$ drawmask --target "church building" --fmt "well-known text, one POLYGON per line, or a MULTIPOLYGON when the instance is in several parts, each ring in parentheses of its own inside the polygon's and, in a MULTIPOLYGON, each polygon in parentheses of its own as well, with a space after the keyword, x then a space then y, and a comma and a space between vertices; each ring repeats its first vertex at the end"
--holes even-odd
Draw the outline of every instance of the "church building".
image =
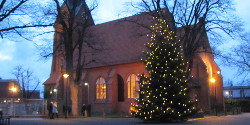
MULTIPOLYGON (((145 44, 150 43, 150 38, 146 35, 151 33, 150 26, 156 24, 152 17, 146 13, 136 15, 112 21, 96 25, 94 24, 87 29, 89 34, 86 39, 95 49, 92 49, 84 44, 83 51, 84 59, 92 63, 86 63, 82 71, 81 81, 79 87, 78 99, 79 109, 83 104, 90 105, 92 114, 111 113, 129 114, 130 105, 138 98, 139 84, 139 76, 142 74, 147 74, 146 68, 143 62, 140 60, 143 55, 142 51, 147 51, 145 44)), ((224 101, 222 87, 222 81, 221 70, 215 62, 212 50, 206 34, 205 34, 199 39, 200 45, 193 59, 193 65, 191 75, 192 80, 191 81, 190 86, 192 90, 190 95, 192 100, 198 102, 197 106, 206 113, 212 113, 215 105, 224 106, 224 101)), ((62 109, 62 105, 65 101, 65 95, 68 82, 63 76, 65 65, 65 61, 63 56, 54 54, 51 70, 51 75, 44 84, 45 86, 45 99, 57 101, 59 105, 59 109, 62 109)), ((177 33, 177 38, 182 35, 182 28, 178 28, 177 33)), ((55 32, 54 42, 58 42, 58 38, 55 32)), ((87 6, 85 4, 80 4, 79 8, 87 6)))

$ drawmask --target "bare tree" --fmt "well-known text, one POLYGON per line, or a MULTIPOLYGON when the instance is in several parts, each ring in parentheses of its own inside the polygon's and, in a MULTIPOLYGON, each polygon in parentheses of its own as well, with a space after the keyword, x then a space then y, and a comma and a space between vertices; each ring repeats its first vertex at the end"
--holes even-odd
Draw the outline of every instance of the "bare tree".
POLYGON ((83 66, 87 63, 89 63, 92 61, 86 62, 85 58, 83 54, 83 45, 91 47, 91 45, 86 39, 87 34, 89 31, 88 32, 88 27, 94 25, 94 22, 91 15, 91 11, 96 8, 97 5, 95 1, 93 3, 90 9, 88 7, 85 0, 64 0, 62 6, 60 6, 60 4, 58 0, 54 0, 56 4, 57 10, 57 17, 55 26, 57 37, 57 42, 55 39, 54 48, 53 52, 54 51, 53 55, 60 55, 64 58, 65 66, 65 71, 70 75, 69 79, 70 87, 70 97, 72 105, 72 113, 74 116, 78 115, 78 88, 82 74, 83 66))
POLYGON ((231 79, 227 79, 229 80, 225 81, 223 86, 230 86, 228 87, 233 86, 233 81, 231 79))
POLYGON ((244 77, 243 81, 240 82, 245 82, 250 80, 249 78, 250 66, 250 36, 248 34, 250 33, 246 33, 243 38, 244 41, 240 42, 240 44, 236 46, 233 47, 231 52, 222 53, 218 56, 222 57, 223 61, 223 64, 225 64, 230 67, 234 67, 238 69, 238 71, 236 75, 245 75, 242 77, 244 77))
MULTIPOLYGON (((22 37, 26 39, 30 39, 28 38, 33 35, 30 34, 36 35, 40 34, 41 32, 45 32, 49 31, 43 27, 52 26, 53 26, 55 16, 53 16, 52 9, 47 6, 46 3, 42 3, 41 1, 31 0, 1 0, 0 3, 0 35, 2 38, 7 37, 7 34, 12 34, 12 33, 17 34, 22 37), (24 30, 28 28, 30 29, 28 30, 24 30), (33 33, 36 32, 36 34, 33 33)), ((8 37, 10 38, 14 37, 13 36, 13 34, 12 37, 8 37)))
MULTIPOLYGON (((175 27, 182 27, 183 32, 179 39, 183 42, 184 52, 184 56, 189 63, 189 70, 192 65, 192 60, 198 48, 201 44, 202 40, 202 36, 206 36, 206 33, 209 33, 210 39, 217 38, 221 38, 218 31, 222 31, 227 34, 233 38, 239 36, 242 30, 242 24, 239 20, 234 14, 234 10, 232 2, 228 0, 172 0, 172 3, 168 0, 143 0, 138 4, 133 6, 140 9, 143 12, 148 12, 152 15, 156 17, 166 19, 172 28, 170 29, 176 32, 177 28, 175 27)), ((213 40, 214 44, 218 44, 223 42, 217 39, 213 40)))
POLYGON ((16 78, 20 86, 21 90, 21 98, 28 98, 32 97, 32 96, 40 83, 40 80, 34 76, 33 72, 29 69, 22 68, 24 67, 22 66, 16 66, 14 69, 14 71, 12 73, 16 78), (30 86, 34 86, 32 88, 32 90, 30 86), (32 91, 29 90, 31 89, 32 91))

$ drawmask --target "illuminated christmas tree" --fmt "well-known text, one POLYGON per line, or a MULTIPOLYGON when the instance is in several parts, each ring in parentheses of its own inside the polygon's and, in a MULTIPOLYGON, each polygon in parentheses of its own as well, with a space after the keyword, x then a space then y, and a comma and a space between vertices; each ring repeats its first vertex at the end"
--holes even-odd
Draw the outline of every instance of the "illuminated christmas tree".
POLYGON ((153 26, 152 25, 153 31, 150 36, 151 42, 146 45, 148 49, 143 60, 149 73, 147 78, 143 75, 141 76, 139 97, 136 102, 132 104, 131 113, 134 117, 141 119, 144 121, 170 122, 177 121, 182 121, 186 120, 193 112, 195 108, 190 100, 189 95, 189 91, 187 83, 188 81, 187 72, 187 62, 184 62, 182 55, 182 49, 180 45, 180 42, 176 42, 176 40, 174 32, 170 31, 168 26, 165 20, 161 19, 157 19, 158 23, 153 26))

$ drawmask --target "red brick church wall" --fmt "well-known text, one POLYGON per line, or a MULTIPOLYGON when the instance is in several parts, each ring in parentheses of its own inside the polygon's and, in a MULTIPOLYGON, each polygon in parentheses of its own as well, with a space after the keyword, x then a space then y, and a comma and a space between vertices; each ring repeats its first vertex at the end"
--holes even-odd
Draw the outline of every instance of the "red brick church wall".
MULTIPOLYGON (((106 112, 121 112, 128 113, 130 104, 135 100, 133 99, 128 99, 127 96, 127 78, 132 74, 141 74, 145 71, 145 67, 143 63, 142 62, 138 62, 136 63, 122 64, 110 66, 109 66, 87 69, 87 74, 84 80, 86 82, 90 84, 90 101, 92 109, 92 112, 99 112, 101 113, 105 111, 106 112), (96 100, 96 80, 97 80, 99 76, 101 76, 105 79, 107 86, 107 100, 96 100), (118 74, 123 78, 124 82, 124 101, 122 102, 118 102, 117 76, 118 74), (109 71, 111 71, 112 69, 114 73, 113 73, 111 79, 110 76, 109 71)), ((87 90, 86 86, 83 90, 82 101, 83 99, 82 104, 86 104, 87 100, 86 95, 87 90)))

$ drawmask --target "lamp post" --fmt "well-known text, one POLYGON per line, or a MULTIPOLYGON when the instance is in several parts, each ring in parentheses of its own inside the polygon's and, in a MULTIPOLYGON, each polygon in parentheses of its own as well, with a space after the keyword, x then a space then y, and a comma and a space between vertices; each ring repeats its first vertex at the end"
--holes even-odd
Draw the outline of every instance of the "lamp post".
POLYGON ((12 93, 12 100, 13 112, 13 116, 15 116, 15 112, 14 99, 14 94, 17 90, 17 89, 14 85, 11 89, 12 93))
POLYGON ((211 78, 210 81, 210 82, 214 84, 214 107, 215 105, 214 109, 215 107, 215 113, 217 117, 217 106, 216 93, 216 83, 215 85, 216 79, 215 78, 211 78))
POLYGON ((91 116, 90 115, 90 111, 91 113, 90 109, 91 109, 90 105, 90 101, 89 88, 89 83, 88 84, 87 82, 83 84, 88 87, 88 93, 87 91, 88 97, 88 105, 86 107, 85 113, 85 117, 91 116))
POLYGON ((67 118, 68 114, 68 90, 69 78, 68 80, 69 74, 65 73, 64 72, 63 76, 66 80, 66 84, 65 91, 66 95, 65 93, 66 97, 65 104, 66 102, 65 107, 65 118, 67 118))
POLYGON ((84 83, 84 85, 88 87, 88 88, 88 104, 90 104, 89 100, 90 101, 89 97, 90 99, 89 92, 89 84, 88 83, 84 83))
POLYGON ((55 94, 55 99, 57 103, 57 89, 55 88, 54 87, 53 91, 55 94))

